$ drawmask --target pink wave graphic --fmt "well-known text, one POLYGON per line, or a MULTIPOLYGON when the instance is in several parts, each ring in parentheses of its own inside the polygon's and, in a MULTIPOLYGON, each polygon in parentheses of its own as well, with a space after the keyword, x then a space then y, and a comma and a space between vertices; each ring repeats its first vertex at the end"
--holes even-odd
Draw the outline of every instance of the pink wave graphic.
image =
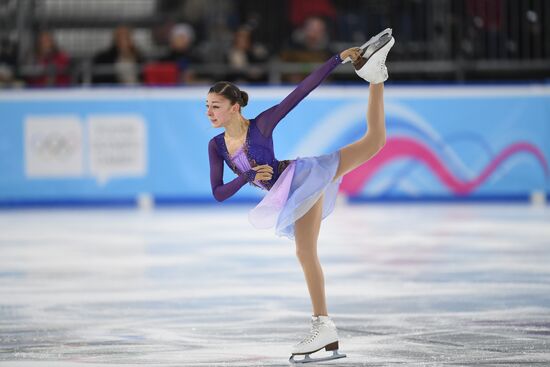
POLYGON ((540 150, 535 146, 526 142, 518 142, 507 147, 503 150, 486 166, 478 177, 470 181, 462 181, 455 177, 432 151, 425 145, 412 139, 404 137, 394 137, 388 139, 383 149, 374 157, 366 163, 344 176, 340 190, 350 195, 355 195, 359 193, 364 186, 374 174, 386 164, 396 159, 405 157, 408 158, 412 157, 422 162, 430 168, 446 186, 456 194, 461 195, 467 195, 484 182, 498 167, 501 163, 513 155, 522 152, 526 152, 535 156, 543 168, 547 178, 550 172, 546 159, 540 150))

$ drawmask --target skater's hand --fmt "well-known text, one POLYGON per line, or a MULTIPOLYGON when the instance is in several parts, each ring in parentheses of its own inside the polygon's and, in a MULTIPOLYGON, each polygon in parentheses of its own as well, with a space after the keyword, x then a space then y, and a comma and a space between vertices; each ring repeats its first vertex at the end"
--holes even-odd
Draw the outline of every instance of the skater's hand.
POLYGON ((360 49, 361 48, 355 47, 344 50, 340 53, 340 57, 343 61, 344 60, 348 57, 350 57, 352 61, 352 63, 355 63, 361 58, 360 49))
POLYGON ((267 181, 271 180, 273 173, 273 169, 271 166, 267 165, 258 165, 258 166, 251 168, 257 172, 254 180, 267 181))

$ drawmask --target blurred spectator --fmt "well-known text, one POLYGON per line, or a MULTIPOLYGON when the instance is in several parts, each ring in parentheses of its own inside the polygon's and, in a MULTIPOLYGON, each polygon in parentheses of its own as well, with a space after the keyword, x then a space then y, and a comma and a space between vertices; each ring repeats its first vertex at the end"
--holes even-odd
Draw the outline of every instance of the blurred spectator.
POLYGON ((467 0, 466 5, 467 14, 470 18, 469 28, 468 32, 470 38, 465 41, 465 44, 471 43, 470 49, 474 57, 479 58, 494 58, 498 57, 498 47, 500 43, 500 39, 504 36, 501 29, 503 19, 502 0, 467 0))
POLYGON ((330 0, 289 0, 289 17, 292 27, 298 27, 306 22, 310 17, 318 17, 332 20, 336 18, 336 12, 335 8, 330 0))
POLYGON ((282 56, 285 61, 298 62, 324 62, 331 54, 329 47, 330 39, 325 21, 322 18, 314 16, 307 19, 302 27, 293 32, 289 48, 284 51, 282 56))
POLYGON ((93 60, 94 69, 93 70, 93 84, 117 84, 131 85, 139 83, 140 79, 140 65, 142 61, 142 57, 140 52, 135 45, 132 37, 132 33, 131 29, 125 26, 118 26, 113 33, 113 41, 110 47, 96 55, 93 60))
POLYGON ((193 42, 195 38, 195 33, 192 25, 181 23, 173 26, 170 37, 170 49, 167 55, 166 55, 159 61, 166 63, 172 63, 176 64, 179 71, 179 81, 185 83, 190 83, 193 79, 193 75, 189 68, 192 63, 198 61, 192 49, 193 42))
POLYGON ((194 50, 196 53, 201 55, 202 59, 207 59, 211 62, 222 62, 225 55, 225 50, 229 45, 231 41, 231 29, 235 29, 240 23, 237 12, 237 6, 240 1, 230 1, 180 0, 159 0, 158 6, 164 13, 169 15, 172 19, 177 19, 185 23, 192 25, 196 35, 196 40, 194 50))
POLYGON ((66 86, 70 84, 70 77, 69 72, 70 60, 66 53, 60 50, 57 46, 51 32, 47 31, 43 31, 38 34, 36 51, 32 64, 36 72, 35 76, 28 78, 28 84, 32 86, 66 86))
MULTIPOLYGON (((287 62, 317 63, 326 61, 331 55, 329 44, 330 40, 325 21, 319 17, 310 17, 305 22, 302 28, 298 29, 293 32, 292 38, 289 46, 281 52, 281 60, 287 62)), ((303 74, 290 74, 285 77, 285 81, 295 83, 303 79, 308 73, 303 74)))
POLYGON ((236 70, 227 77, 230 81, 239 82, 263 82, 267 81, 267 74, 260 64, 265 63, 268 57, 268 51, 263 45, 252 41, 252 29, 248 26, 241 26, 234 34, 233 42, 231 47, 227 53, 227 64, 236 70))
POLYGON ((5 37, 0 40, 0 86, 10 86, 14 83, 15 77, 16 53, 16 48, 15 44, 5 37))

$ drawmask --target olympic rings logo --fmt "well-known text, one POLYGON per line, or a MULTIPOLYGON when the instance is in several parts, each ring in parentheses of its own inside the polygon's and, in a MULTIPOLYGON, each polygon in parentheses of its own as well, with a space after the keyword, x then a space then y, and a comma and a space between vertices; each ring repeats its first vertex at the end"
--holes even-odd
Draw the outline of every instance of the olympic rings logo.
POLYGON ((73 156, 80 147, 80 140, 77 135, 72 133, 50 132, 45 134, 41 133, 35 133, 31 136, 30 143, 30 148, 32 149, 33 153, 46 159, 60 160, 64 160, 73 156))

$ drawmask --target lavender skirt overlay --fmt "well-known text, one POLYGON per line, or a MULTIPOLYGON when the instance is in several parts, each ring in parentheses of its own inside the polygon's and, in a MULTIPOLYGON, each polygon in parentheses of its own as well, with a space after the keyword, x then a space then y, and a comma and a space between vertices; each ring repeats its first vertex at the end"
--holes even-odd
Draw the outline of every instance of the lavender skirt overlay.
MULTIPOLYGON (((333 179, 339 164, 340 156, 339 150, 330 154, 312 157, 297 158, 288 166, 258 205, 249 212, 249 220, 254 227, 263 229, 275 227, 275 233, 279 236, 284 236, 294 240, 294 222, 307 213, 324 193, 322 216, 323 220, 333 211, 339 187, 342 177, 335 181, 333 179)), ((239 169, 246 171, 250 169, 250 165, 243 152, 239 149, 232 158, 239 169)))

